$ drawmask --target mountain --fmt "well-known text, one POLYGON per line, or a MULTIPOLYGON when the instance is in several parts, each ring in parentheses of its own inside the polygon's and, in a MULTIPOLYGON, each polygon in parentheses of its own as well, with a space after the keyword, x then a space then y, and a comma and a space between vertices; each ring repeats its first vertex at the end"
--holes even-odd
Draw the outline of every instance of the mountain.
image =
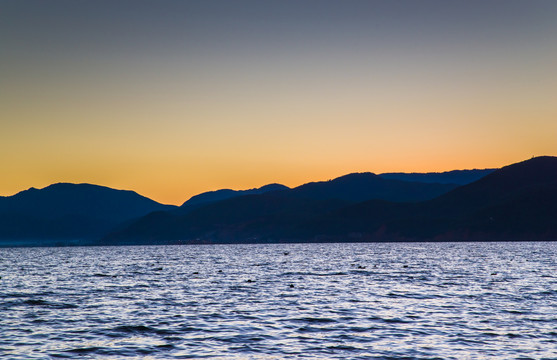
POLYGON ((260 192, 264 188, 240 192, 231 192, 227 190, 203 194, 186 202, 179 211, 151 214, 132 223, 126 228, 113 232, 103 239, 102 244, 139 243, 157 243, 183 240, 188 241, 232 242, 253 241, 269 241, 286 237, 290 237, 296 227, 328 212, 356 203, 372 199, 413 202, 432 198, 456 188, 455 184, 432 184, 384 179, 372 173, 354 173, 328 181, 310 183, 291 189, 275 185, 271 186, 274 191, 260 192), (220 196, 230 196, 227 200, 216 200, 220 196), (194 202, 199 199, 205 202, 194 202))
POLYGON ((444 172, 414 173, 381 173, 379 176, 385 179, 389 179, 420 182, 425 183, 452 184, 465 185, 474 182, 491 173, 497 169, 474 169, 472 170, 456 170, 444 172))
POLYGON ((507 166, 495 171, 475 182, 455 189, 435 199, 415 204, 397 204, 388 202, 372 201, 362 203, 340 209, 304 225, 300 233, 321 234, 331 237, 343 237, 350 233, 357 234, 370 240, 509 240, 557 239, 557 157, 538 157, 523 162, 507 166))
MULTIPOLYGON (((103 242, 110 244, 131 242, 158 243, 196 243, 318 241, 448 241, 471 240, 518 240, 557 239, 557 157, 539 157, 496 170, 472 183, 455 188, 434 198, 421 201, 396 201, 398 180, 379 179, 374 174, 352 174, 328 182, 312 183, 290 190, 236 197, 197 208, 188 214, 154 213, 135 222, 127 228, 106 237, 103 242), (383 184, 383 188, 358 186, 364 184, 383 184), (383 198, 378 198, 376 194, 384 194, 383 198)), ((407 182, 403 182, 401 191, 410 186, 407 182)))
POLYGON ((369 172, 367 173, 352 173, 332 180, 320 182, 314 182, 302 185, 291 190, 290 195, 298 197, 314 199, 335 199, 344 200, 352 202, 360 202, 373 199, 378 199, 396 202, 413 202, 426 200, 434 198, 451 190, 458 186, 454 184, 439 184, 387 179, 369 172))
POLYGON ((172 210, 174 206, 163 205, 131 191, 117 190, 96 185, 82 184, 58 183, 42 189, 31 188, 9 197, 0 197, 0 245, 5 246, 12 244, 26 244, 33 245, 49 243, 53 241, 60 241, 64 243, 96 238, 104 234, 119 224, 155 211, 172 210))
POLYGON ((315 217, 347 205, 348 202, 333 199, 327 200, 306 199, 275 192, 258 195, 249 195, 227 199, 217 203, 212 203, 183 214, 172 211, 152 213, 134 222, 125 228, 111 233, 100 241, 100 245, 129 244, 205 243, 272 242, 284 237, 297 225, 315 217))
MULTIPOLYGON (((42 189, 30 189, 9 197, 0 197, 0 246, 71 244, 106 244, 218 243, 307 241, 445 241, 480 240, 557 240, 557 157, 534 158, 496 170, 469 171, 466 176, 481 176, 478 180, 461 186, 451 183, 430 183, 437 175, 428 175, 423 182, 392 179, 370 173, 351 174, 327 181, 309 183, 292 189, 274 183, 258 189, 235 191, 226 189, 194 196, 180 207, 162 205, 132 192, 85 184, 55 184, 42 189)), ((457 178, 464 182, 463 173, 449 174, 444 175, 446 181, 457 178)))
POLYGON ((180 212, 185 212, 201 206, 220 201, 240 196, 249 195, 262 194, 268 192, 286 190, 290 188, 280 184, 269 184, 259 188, 244 190, 240 190, 222 189, 214 191, 206 192, 196 195, 192 197, 181 205, 179 209, 180 212))

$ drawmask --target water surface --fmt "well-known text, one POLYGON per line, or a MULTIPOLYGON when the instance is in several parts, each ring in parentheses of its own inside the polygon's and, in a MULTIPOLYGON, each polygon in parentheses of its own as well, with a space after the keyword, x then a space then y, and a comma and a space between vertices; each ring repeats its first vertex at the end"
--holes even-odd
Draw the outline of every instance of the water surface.
POLYGON ((78 358, 83 359, 179 359, 202 358, 243 359, 557 359, 557 244, 549 242, 516 243, 415 243, 230 245, 44 248, 0 248, 0 357, 10 359, 78 358))

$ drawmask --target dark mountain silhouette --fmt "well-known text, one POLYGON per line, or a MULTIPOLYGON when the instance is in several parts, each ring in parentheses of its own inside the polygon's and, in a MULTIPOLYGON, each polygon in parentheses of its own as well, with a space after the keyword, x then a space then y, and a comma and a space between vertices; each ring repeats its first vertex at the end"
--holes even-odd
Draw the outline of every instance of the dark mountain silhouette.
MULTIPOLYGON (((187 211, 173 211, 169 213, 151 214, 136 221, 128 227, 112 233, 104 239, 102 243, 115 243, 140 241, 145 242, 159 242, 183 240, 194 241, 228 242, 251 241, 270 241, 296 235, 295 231, 300 225, 326 213, 348 205, 372 199, 413 202, 433 198, 455 188, 455 184, 432 184, 384 179, 372 173, 354 173, 329 181, 309 183, 292 189, 280 190, 280 186, 273 185, 274 191, 269 191, 262 194, 245 196, 242 192, 231 193, 225 189, 222 194, 235 196, 226 200, 198 203, 191 203, 196 197, 185 203, 182 207, 189 204, 187 211)), ((220 192, 203 194, 202 200, 214 200, 214 195, 221 196, 220 192)))
POLYGON ((81 240, 90 239, 101 236, 117 225, 130 220, 147 214, 153 211, 169 210, 176 207, 161 204, 130 191, 117 190, 96 185, 82 184, 58 183, 42 189, 31 188, 9 197, 0 197, 0 244, 7 245, 9 240, 30 239, 29 244, 43 243, 48 240, 81 240))
POLYGON ((385 179, 390 179, 428 183, 450 184, 465 185, 478 180, 496 170, 497 169, 476 169, 472 170, 456 170, 444 172, 416 173, 385 173, 378 175, 385 179))
POLYGON ((150 214, 133 223, 125 229, 111 233, 100 242, 100 244, 173 243, 231 243, 276 241, 290 233, 296 225, 320 215, 349 204, 345 201, 332 199, 328 200, 308 199, 290 196, 279 192, 272 192, 259 195, 249 195, 232 198, 198 208, 182 215, 176 212, 158 212, 150 214))
MULTIPOLYGON (((457 170, 440 173, 388 173, 377 175, 370 173, 354 173, 342 176, 333 180, 308 183, 293 189, 294 194, 301 197, 326 199, 335 198, 353 201, 362 201, 375 198, 396 201, 419 201, 433 198, 454 188, 478 180, 496 169, 486 169, 484 170, 457 170), (403 182, 383 181, 385 180, 398 180, 403 182)), ((270 184, 259 188, 247 190, 239 190, 223 189, 202 193, 194 196, 180 206, 181 210, 190 210, 199 206, 245 195, 261 194, 274 191, 289 190, 290 188, 280 184, 270 184)))
MULTIPOLYGON (((132 192, 85 184, 55 184, 40 190, 32 188, 10 197, 0 197, 0 246, 12 245, 97 244, 229 243, 249 242, 322 241, 442 241, 477 240, 557 240, 557 158, 545 156, 531 159, 493 171, 474 182, 461 186, 450 183, 443 184, 389 179, 369 173, 350 174, 330 181, 310 183, 291 189, 275 184, 244 191, 222 190, 194 196, 179 208, 160 204, 132 192)), ((472 174, 478 177, 484 169, 472 174)))
POLYGON ((160 243, 173 242, 194 243, 304 241, 399 241, 518 240, 557 239, 557 157, 540 157, 505 167, 495 171, 475 182, 457 188, 433 199, 423 201, 398 202, 375 198, 357 203, 357 194, 340 185, 345 182, 353 185, 365 178, 377 180, 373 174, 354 174, 327 182, 307 184, 291 190, 237 197, 201 207, 181 216, 167 212, 152 214, 134 223, 128 228, 104 238, 106 243, 119 243, 129 241, 142 241, 148 243, 160 243))
POLYGON ((269 184, 262 187, 248 190, 240 190, 222 189, 214 191, 206 192, 196 195, 192 197, 181 205, 179 209, 180 212, 186 212, 204 205, 224 200, 235 197, 247 195, 262 194, 268 192, 286 190, 290 188, 280 184, 269 184))
POLYGON ((309 234, 322 234, 333 237, 340 237, 356 233, 367 239, 381 240, 514 240, 557 239, 557 157, 538 157, 497 170, 475 182, 455 189, 433 200, 412 204, 398 204, 374 201, 366 202, 344 208, 304 225, 304 233, 309 234))
POLYGON ((258 195, 270 192, 282 191, 282 196, 321 200, 334 199, 352 202, 359 202, 372 199, 381 199, 404 202, 413 201, 420 201, 433 198, 454 189, 458 185, 452 184, 438 184, 385 179, 372 173, 353 173, 332 180, 305 184, 292 189, 280 184, 271 184, 259 188, 247 190, 238 190, 223 189, 204 193, 194 196, 183 204, 177 212, 186 212, 208 204, 236 197, 248 195, 258 195))
POLYGON ((312 199, 338 199, 353 202, 360 202, 373 199, 379 199, 397 202, 412 202, 432 199, 457 187, 455 184, 436 184, 385 179, 372 173, 353 173, 332 180, 305 184, 291 190, 289 195, 297 197, 312 199))

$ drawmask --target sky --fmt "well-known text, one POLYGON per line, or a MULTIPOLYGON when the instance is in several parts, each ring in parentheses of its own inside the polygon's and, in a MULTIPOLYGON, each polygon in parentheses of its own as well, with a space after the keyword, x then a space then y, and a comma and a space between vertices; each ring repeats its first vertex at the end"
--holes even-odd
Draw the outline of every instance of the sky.
POLYGON ((163 203, 180 204, 197 193, 223 188, 248 189, 276 182, 293 187, 312 181, 328 180, 351 172, 422 172, 499 167, 540 155, 557 155, 557 0, 388 0, 212 1, 0 0, 0 195, 7 196, 31 187, 41 188, 56 182, 91 183, 134 191, 163 203))

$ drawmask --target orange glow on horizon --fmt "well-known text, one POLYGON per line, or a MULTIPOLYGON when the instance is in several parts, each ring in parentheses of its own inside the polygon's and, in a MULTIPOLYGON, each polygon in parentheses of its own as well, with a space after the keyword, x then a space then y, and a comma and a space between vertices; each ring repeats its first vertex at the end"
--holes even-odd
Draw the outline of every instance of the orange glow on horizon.
POLYGON ((538 155, 557 155, 557 41, 557 2, 540 2, 508 5, 468 0, 465 5, 448 2, 428 2, 416 6, 414 1, 388 2, 323 2, 320 7, 288 0, 252 7, 242 2, 216 10, 219 3, 185 2, 146 3, 117 18, 124 7, 116 1, 95 5, 90 1, 43 5, 15 2, 0 13, 1 70, 0 97, 0 162, 3 172, 0 182, 0 194, 7 196, 30 187, 43 187, 56 182, 91 183, 134 191, 163 203, 180 204, 198 193, 223 188, 248 189, 274 182, 293 187, 312 181, 328 180, 351 172, 439 172, 460 169, 501 167, 538 155))

